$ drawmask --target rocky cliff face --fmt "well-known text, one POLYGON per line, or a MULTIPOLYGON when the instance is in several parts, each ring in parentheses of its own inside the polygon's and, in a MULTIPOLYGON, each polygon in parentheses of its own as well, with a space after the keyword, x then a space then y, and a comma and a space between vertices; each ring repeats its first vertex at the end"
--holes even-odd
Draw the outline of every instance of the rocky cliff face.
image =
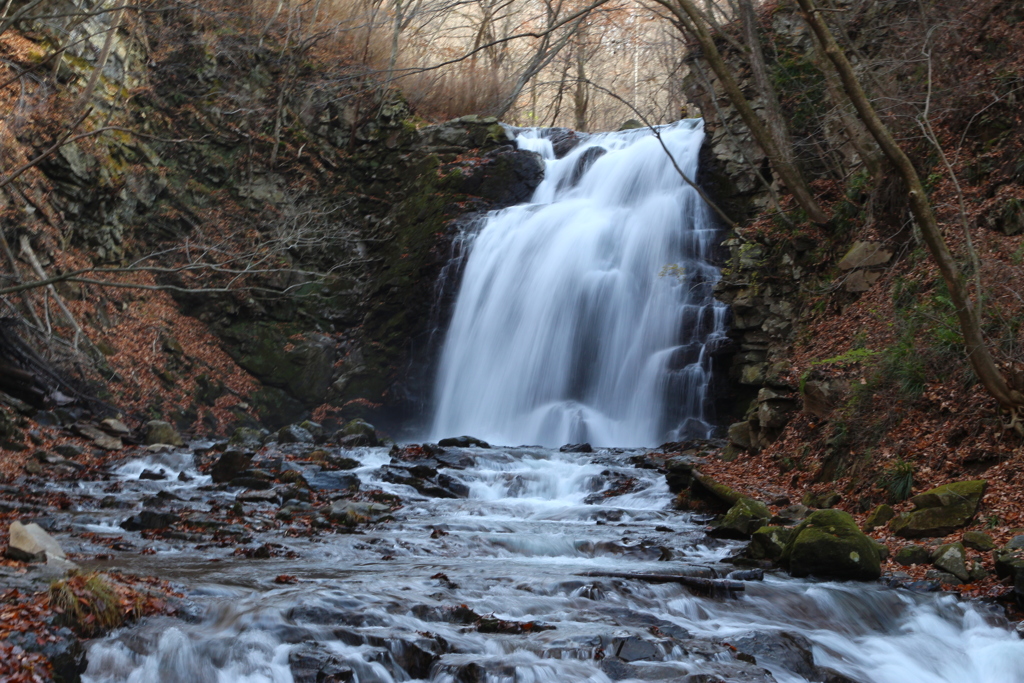
MULTIPOLYGON (((730 217, 743 227, 757 221, 782 225, 782 231, 742 228, 725 239, 724 268, 715 296, 731 306, 733 351, 728 370, 734 402, 725 409, 740 420, 728 427, 729 456, 739 450, 759 450, 775 440, 803 402, 791 357, 796 337, 808 315, 808 294, 833 276, 829 271, 843 253, 845 236, 796 230, 794 218, 786 215, 785 190, 722 88, 721 82, 698 52, 690 58, 683 86, 705 120, 707 140, 702 159, 702 183, 730 217)), ((861 141, 854 139, 859 131, 849 123, 851 114, 833 106, 827 86, 816 65, 817 57, 810 32, 792 6, 770 7, 760 15, 769 66, 795 140, 794 152, 811 179, 827 175, 820 153, 827 148, 846 174, 860 168, 861 141)), ((756 112, 764 107, 745 58, 723 40, 718 46, 756 112)), ((857 34, 858 49, 877 50, 886 29, 870 19, 861 19, 871 28, 857 34)), ((861 292, 875 283, 878 270, 860 274, 861 292)))
MULTIPOLYGON (((322 405, 321 411, 405 417, 416 410, 425 379, 410 369, 429 365, 429 321, 443 317, 434 284, 450 255, 455 218, 525 200, 542 178, 543 164, 536 154, 517 150, 497 120, 470 116, 441 125, 423 126, 396 93, 341 76, 336 66, 311 63, 298 67, 278 57, 286 52, 231 23, 216 32, 186 11, 171 10, 116 30, 83 132, 114 122, 117 129, 68 142, 0 193, 0 205, 17 216, 5 235, 11 244, 25 238, 51 275, 76 267, 156 266, 149 285, 168 288, 182 313, 219 338, 220 349, 258 382, 243 389, 183 350, 169 317, 141 373, 154 375, 160 388, 190 387, 174 417, 181 428, 193 428, 205 405, 215 406, 227 392, 239 395, 230 408, 235 418, 283 425, 322 405)), ((46 124, 43 107, 60 107, 95 71, 104 43, 87 37, 110 33, 117 16, 102 12, 71 28, 70 47, 57 70, 67 92, 38 90, 22 125, 15 130, 20 154, 30 159, 62 133, 60 119, 46 124)), ((64 298, 84 301, 85 331, 112 329, 116 322, 104 287, 67 283, 59 285, 64 298)), ((16 46, 38 56, 68 37, 54 19, 22 25, 16 46)), ((123 350, 103 342, 93 361, 110 369, 105 358, 123 350)), ((148 306, 149 295, 141 293, 113 307, 148 306)), ((167 411, 154 396, 147 411, 167 411)), ((68 1, 67 11, 83 9, 68 1)))
MULTIPOLYGON (((833 217, 825 228, 811 226, 791 204, 701 55, 694 52, 685 84, 705 119, 709 137, 702 172, 707 188, 741 227, 730 236, 718 296, 732 307, 734 349, 730 373, 736 388, 735 422, 728 428, 731 450, 761 450, 793 467, 804 455, 820 481, 879 468, 895 453, 911 461, 916 455, 905 446, 915 424, 931 419, 954 435, 934 438, 929 448, 946 453, 948 463, 993 461, 986 429, 1000 430, 990 397, 967 397, 981 394, 966 367, 958 324, 910 214, 903 185, 882 162, 869 172, 877 153, 827 73, 805 25, 790 5, 763 5, 759 18, 768 69, 789 126, 794 153, 820 202, 833 217), (942 406, 928 401, 941 393, 973 406, 969 439, 962 438, 942 406)), ((831 24, 883 116, 915 163, 956 258, 969 264, 964 232, 980 247, 979 260, 984 301, 1019 301, 1004 285, 1019 266, 1018 234, 1024 136, 1014 106, 1021 77, 1021 62, 1006 50, 1020 30, 1019 13, 1007 2, 987 2, 982 12, 946 25, 942 19, 957 10, 951 2, 927 7, 884 1, 839 3, 831 24), (936 139, 928 140, 918 127, 926 99, 936 139), (926 70, 916 68, 925 49, 944 58, 926 70), (943 165, 938 149, 956 162, 952 170, 943 165)), ((1017 304, 984 304, 992 350, 1006 369, 1021 363, 1017 304)), ((718 44, 756 110, 761 104, 743 57, 724 39, 718 44)))

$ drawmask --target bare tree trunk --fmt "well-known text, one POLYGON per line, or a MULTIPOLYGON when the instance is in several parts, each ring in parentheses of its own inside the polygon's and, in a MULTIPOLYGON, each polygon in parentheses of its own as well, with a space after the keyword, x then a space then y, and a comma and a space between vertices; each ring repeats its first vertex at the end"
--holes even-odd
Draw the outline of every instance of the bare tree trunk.
POLYGON ((575 130, 582 132, 586 132, 588 128, 588 114, 589 100, 588 83, 586 71, 585 36, 585 29, 581 29, 583 33, 577 37, 577 44, 575 53, 576 81, 574 93, 574 108, 575 130))
POLYGON ((811 221, 818 224, 829 223, 829 217, 820 206, 814 197, 801 172, 792 164, 787 162, 785 157, 743 93, 717 47, 713 38, 702 21, 701 13, 691 0, 655 0, 670 11, 684 29, 696 38, 702 49, 704 57, 721 82, 728 98, 735 107, 757 143, 765 153, 774 169, 811 221))
POLYGON ((784 118, 775 89, 770 82, 758 30, 756 14, 751 0, 738 0, 741 21, 746 45, 749 51, 748 58, 754 82, 764 102, 764 119, 767 130, 777 147, 782 161, 787 165, 796 166, 792 149, 790 132, 784 118))
POLYGON ((120 25, 124 10, 122 8, 114 18, 95 66, 85 87, 75 104, 73 105, 72 110, 80 112, 86 108, 89 99, 97 86, 113 46, 113 42, 120 25))
POLYGON ((967 355, 976 374, 989 393, 1005 408, 1016 414, 1024 407, 1024 395, 1010 386, 996 364, 986 343, 979 323, 980 317, 968 292, 966 281, 950 252, 920 178, 911 160, 895 140, 891 132, 878 115, 860 83, 849 61, 815 7, 812 0, 797 0, 807 21, 822 44, 826 55, 834 65, 848 97, 885 156, 901 175, 909 190, 910 208, 924 240, 949 290, 966 346, 967 355))
POLYGON ((827 92, 835 107, 837 115, 853 148, 873 179, 880 179, 882 174, 884 159, 877 145, 861 121, 851 114, 846 108, 840 80, 834 66, 825 55, 821 42, 812 30, 811 34, 815 55, 815 64, 824 75, 827 92))

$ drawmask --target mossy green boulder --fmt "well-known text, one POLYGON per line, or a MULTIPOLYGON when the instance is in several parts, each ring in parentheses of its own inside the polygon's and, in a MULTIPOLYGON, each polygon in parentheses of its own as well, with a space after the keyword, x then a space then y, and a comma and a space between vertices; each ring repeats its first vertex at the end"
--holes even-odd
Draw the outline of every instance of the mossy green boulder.
POLYGON ((365 446, 372 447, 380 445, 376 433, 375 428, 370 424, 361 419, 357 418, 350 421, 340 430, 334 435, 334 441, 342 446, 351 447, 356 447, 365 446))
POLYGON ((184 443, 181 437, 170 423, 164 421, 154 420, 147 423, 145 442, 147 444, 163 444, 182 447, 184 443))
POLYGON ((832 508, 842 500, 842 496, 838 493, 834 492, 819 493, 809 492, 801 499, 803 504, 811 508, 828 509, 832 508))
POLYGON ((890 522, 889 527, 894 534, 906 538, 940 537, 945 536, 970 523, 976 512, 987 485, 985 479, 950 483, 925 492, 911 498, 911 502, 915 507, 914 511, 901 514, 890 522))
POLYGON ((1006 549, 993 550, 994 567, 996 576, 1003 579, 1009 578, 1014 587, 1014 595, 1019 605, 1024 603, 1024 552, 1006 549))
POLYGON ((788 567, 790 574, 796 577, 813 576, 824 578, 848 580, 875 580, 881 576, 881 563, 875 542, 859 530, 853 517, 846 512, 830 509, 814 512, 793 530, 793 536, 786 545, 780 558, 783 565, 788 567))
POLYGON ((701 499, 714 505, 733 506, 744 496, 733 488, 719 482, 713 478, 694 469, 692 473, 693 478, 690 491, 692 496, 701 499))
POLYGON ((771 513, 765 504, 747 497, 742 497, 730 509, 716 529, 718 535, 736 538, 747 538, 756 530, 766 524, 771 517, 771 513))
POLYGON ((877 506, 867 517, 862 527, 865 532, 870 531, 878 527, 882 527, 892 520, 895 514, 891 506, 883 503, 877 506))
POLYGON ((785 547, 794 534, 794 529, 777 526, 763 526, 753 532, 747 553, 750 558, 757 559, 778 560, 781 556, 785 547))
POLYGON ((962 536, 962 541, 965 546, 983 552, 988 552, 994 550, 996 545, 992 537, 987 533, 979 531, 966 531, 962 536))
POLYGON ((927 548, 919 545, 909 545, 901 548, 895 554, 894 559, 897 563, 903 566, 908 566, 920 564, 925 564, 929 562, 931 554, 927 548))

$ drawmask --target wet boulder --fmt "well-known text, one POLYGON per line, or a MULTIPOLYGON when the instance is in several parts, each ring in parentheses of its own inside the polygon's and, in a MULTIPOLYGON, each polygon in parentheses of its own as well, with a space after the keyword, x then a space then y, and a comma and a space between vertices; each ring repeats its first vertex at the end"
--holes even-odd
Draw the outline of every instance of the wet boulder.
POLYGON ((876 580, 881 576, 880 556, 873 540, 861 532, 852 516, 847 513, 836 510, 820 510, 812 514, 794 529, 793 536, 784 548, 781 561, 794 577, 815 576, 835 579, 876 580))
POLYGON ((379 441, 374 427, 363 420, 358 418, 350 421, 334 435, 334 442, 347 448, 364 447, 375 447, 379 445, 379 441), (349 437, 359 437, 357 438, 347 438, 349 437))
POLYGON ((157 530, 167 528, 180 520, 179 516, 173 513, 165 512, 159 512, 148 509, 144 509, 138 514, 131 517, 120 524, 121 527, 128 531, 157 530))
POLYGON ((170 423, 165 421, 154 420, 146 423, 146 431, 145 442, 147 445, 160 444, 165 444, 179 447, 184 445, 182 438, 170 423))
POLYGON ((357 475, 344 471, 322 470, 314 473, 308 473, 304 475, 308 488, 314 491, 323 491, 356 490, 360 487, 361 482, 357 475))
POLYGON ((570 173, 559 181, 558 190, 575 187, 586 173, 600 157, 604 156, 608 152, 604 147, 595 146, 584 150, 582 154, 578 156, 570 173))
POLYGON ((693 464, 690 460, 679 457, 670 458, 665 464, 666 474, 666 481, 671 492, 677 494, 689 488, 693 480, 692 472, 693 470, 693 464))
POLYGON ((715 529, 715 536, 734 538, 749 538, 753 532, 765 525, 772 516, 770 511, 765 504, 747 497, 743 497, 738 500, 729 510, 725 516, 715 529))
POLYGON ((336 443, 343 448, 349 449, 369 447, 373 447, 374 443, 372 439, 363 434, 354 434, 336 438, 336 443))
POLYGON ((663 649, 655 643, 636 636, 629 636, 614 639, 612 643, 612 650, 617 658, 625 662, 660 660, 664 655, 663 649))
POLYGON ((228 483, 228 487, 237 488, 242 488, 261 491, 270 489, 273 484, 272 478, 264 472, 257 470, 248 470, 240 476, 232 478, 228 483))
POLYGON ((976 513, 987 484, 986 480, 975 480, 950 483, 914 496, 910 501, 915 507, 914 511, 901 514, 890 522, 889 527, 894 534, 906 538, 939 537, 945 536, 970 523, 976 513))
POLYGON ((552 145, 556 158, 562 158, 578 145, 582 139, 579 134, 572 130, 567 128, 550 128, 545 132, 552 145))
POLYGON ((214 483, 226 483, 242 475, 249 467, 254 456, 250 451, 234 448, 225 451, 216 461, 210 471, 211 477, 214 483))
POLYGON ((322 443, 325 438, 325 430, 321 424, 309 420, 305 420, 298 425, 312 435, 315 443, 322 443))
POLYGON ((228 441, 228 446, 244 450, 258 450, 269 433, 265 430, 246 427, 238 427, 228 441))
POLYGON ((581 443, 579 444, 567 444, 560 447, 558 451, 565 453, 591 453, 594 451, 590 443, 581 443))
POLYGON ((765 559, 775 561, 780 558, 786 545, 792 538, 794 529, 777 526, 763 526, 753 532, 746 554, 753 559, 765 559))
POLYGON ((379 503, 357 502, 339 500, 332 504, 327 514, 332 520, 346 524, 353 525, 359 523, 375 522, 390 514, 390 507, 379 503))
POLYGON ((311 461, 319 465, 325 470, 351 470, 362 466, 359 460, 342 456, 335 456, 323 450, 311 452, 309 457, 311 461))
POLYGON ((442 467, 451 469, 462 470, 475 466, 475 460, 470 454, 463 452, 439 452, 434 455, 432 460, 437 463, 436 467, 442 467))
POLYGON ((281 428, 277 433, 278 443, 283 444, 295 443, 304 444, 311 444, 315 442, 314 436, 308 430, 297 424, 292 424, 281 428))
POLYGON ((413 488, 423 495, 436 498, 467 498, 469 494, 469 487, 459 480, 445 473, 440 473, 432 477, 418 476, 412 469, 416 469, 419 474, 429 474, 428 470, 424 469, 404 467, 391 465, 381 468, 381 478, 386 482, 405 485, 413 488))
POLYGON ((805 637, 796 633, 764 631, 762 632, 750 632, 738 638, 731 639, 729 643, 741 653, 754 657, 758 664, 772 663, 798 675, 811 680, 818 680, 818 669, 814 665, 812 649, 814 645, 805 637))
POLYGON ((473 447, 485 449, 492 448, 488 443, 480 439, 471 436, 463 435, 464 436, 444 438, 439 441, 438 445, 442 447, 469 448, 473 447))
POLYGON ((355 680, 355 673, 351 667, 347 665, 343 659, 327 650, 324 646, 317 644, 304 646, 289 653, 288 664, 294 683, 336 683, 349 682, 355 680))
POLYGON ((544 177, 545 165, 543 158, 536 152, 505 147, 500 147, 483 155, 482 162, 462 169, 462 176, 457 188, 460 192, 481 197, 502 206, 506 206, 523 202, 529 199, 544 177))

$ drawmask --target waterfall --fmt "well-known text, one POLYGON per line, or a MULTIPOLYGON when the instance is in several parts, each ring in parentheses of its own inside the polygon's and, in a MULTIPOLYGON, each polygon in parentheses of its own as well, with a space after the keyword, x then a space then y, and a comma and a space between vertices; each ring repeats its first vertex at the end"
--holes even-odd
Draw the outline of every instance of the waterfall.
POLYGON ((522 130, 517 139, 519 147, 541 153, 546 163, 545 177, 530 202, 490 214, 474 237, 442 353, 435 390, 436 410, 431 434, 436 438, 466 433, 497 443, 533 443, 547 445, 586 441, 606 446, 644 446, 677 439, 711 436, 708 396, 711 345, 723 337, 726 308, 713 300, 712 287, 720 274, 709 260, 717 235, 710 211, 674 168, 672 158, 689 178, 695 178, 703 133, 702 120, 687 120, 658 128, 661 140, 648 129, 589 135, 565 157, 557 160, 543 129, 522 130))

